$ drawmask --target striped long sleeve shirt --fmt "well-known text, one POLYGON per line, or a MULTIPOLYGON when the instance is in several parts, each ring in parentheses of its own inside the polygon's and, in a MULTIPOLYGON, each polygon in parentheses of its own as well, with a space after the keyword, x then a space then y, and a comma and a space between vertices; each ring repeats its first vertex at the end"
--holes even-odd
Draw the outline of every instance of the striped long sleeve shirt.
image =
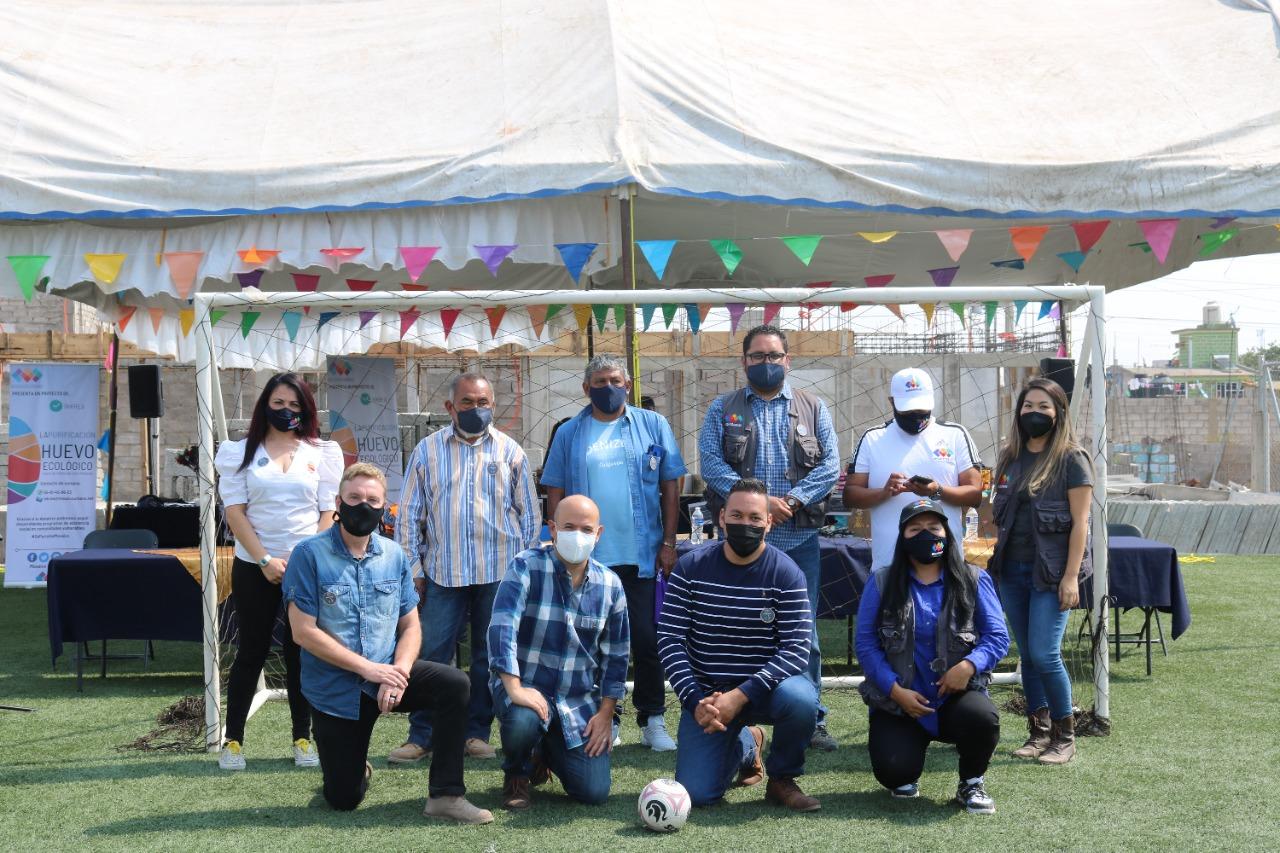
POLYGON ((723 541, 710 542, 682 557, 670 576, 657 633, 659 655, 668 678, 684 707, 691 709, 710 692, 740 689, 759 708, 782 680, 805 672, 811 647, 811 620, 805 580, 798 566, 782 551, 769 545, 758 560, 749 566, 733 565, 723 554, 723 541))

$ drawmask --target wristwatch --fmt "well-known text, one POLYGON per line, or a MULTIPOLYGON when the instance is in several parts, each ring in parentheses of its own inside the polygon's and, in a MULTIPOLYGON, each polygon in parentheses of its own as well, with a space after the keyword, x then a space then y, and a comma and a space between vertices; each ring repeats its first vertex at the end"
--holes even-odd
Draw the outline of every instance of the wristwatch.
POLYGON ((266 554, 256 563, 260 568, 264 568, 268 565, 272 558, 270 554, 266 554))
POLYGON ((789 496, 784 499, 790 510, 794 513, 803 507, 803 505, 799 500, 792 496, 789 496))
POLYGON ((935 501, 942 501, 943 497, 943 490, 940 484, 937 489, 930 495, 930 498, 935 501))

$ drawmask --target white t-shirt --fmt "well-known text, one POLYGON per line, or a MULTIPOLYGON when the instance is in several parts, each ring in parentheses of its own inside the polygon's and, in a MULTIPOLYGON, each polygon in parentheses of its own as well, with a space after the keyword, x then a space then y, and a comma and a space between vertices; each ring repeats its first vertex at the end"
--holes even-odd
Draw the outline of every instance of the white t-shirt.
MULTIPOLYGON (((248 520, 269 555, 285 559, 300 540, 316 533, 320 513, 334 510, 344 463, 341 447, 334 441, 319 441, 315 444, 301 442, 287 473, 271 460, 264 447, 258 446, 254 458, 246 468, 239 470, 245 451, 245 440, 224 442, 219 448, 214 463, 219 476, 219 494, 225 506, 245 504, 248 520)), ((256 561, 237 541, 234 554, 246 562, 256 561)))
MULTIPOLYGON (((958 486, 960 474, 981 463, 968 431, 958 424, 933 420, 923 432, 913 436, 906 434, 894 421, 868 430, 858 443, 851 463, 855 474, 868 474, 868 488, 882 488, 892 473, 897 472, 909 477, 918 475, 930 478, 942 486, 958 486)), ((872 542, 873 570, 891 564, 898 535, 898 521, 903 507, 919 498, 913 493, 908 492, 893 497, 870 510, 872 542)), ((961 538, 964 534, 962 507, 944 503, 949 526, 954 537, 961 538)))

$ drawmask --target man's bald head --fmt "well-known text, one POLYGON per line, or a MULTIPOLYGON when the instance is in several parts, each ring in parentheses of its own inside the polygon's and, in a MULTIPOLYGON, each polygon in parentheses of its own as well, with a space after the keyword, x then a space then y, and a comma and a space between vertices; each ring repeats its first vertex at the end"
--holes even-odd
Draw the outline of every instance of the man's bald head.
POLYGON ((601 530, 599 508, 589 497, 582 495, 574 495, 563 498, 558 504, 552 521, 557 530, 578 530, 594 534, 601 530))

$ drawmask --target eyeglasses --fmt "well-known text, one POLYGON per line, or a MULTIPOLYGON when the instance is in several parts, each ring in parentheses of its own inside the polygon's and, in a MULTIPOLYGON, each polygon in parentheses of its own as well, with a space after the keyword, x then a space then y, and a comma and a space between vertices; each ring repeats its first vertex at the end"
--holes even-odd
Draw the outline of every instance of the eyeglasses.
POLYGON ((746 354, 745 357, 749 363, 756 364, 760 364, 767 361, 772 364, 780 364, 787 357, 787 353, 783 352, 773 352, 767 353, 753 352, 746 354))

